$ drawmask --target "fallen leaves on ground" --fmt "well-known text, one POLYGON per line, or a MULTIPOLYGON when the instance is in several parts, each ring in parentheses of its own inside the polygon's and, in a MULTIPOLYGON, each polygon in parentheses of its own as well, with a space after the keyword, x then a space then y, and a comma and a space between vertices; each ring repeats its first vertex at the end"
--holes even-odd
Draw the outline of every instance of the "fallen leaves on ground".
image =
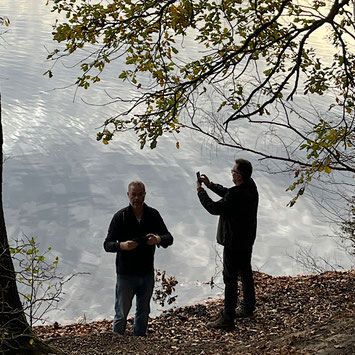
POLYGON ((257 307, 254 317, 236 320, 236 329, 230 332, 206 329, 206 324, 218 316, 223 307, 223 299, 212 299, 196 305, 172 309, 149 321, 149 335, 145 338, 132 336, 132 319, 129 320, 126 336, 122 337, 111 333, 112 321, 107 320, 63 326, 57 325, 35 327, 35 332, 41 338, 60 349, 66 354, 96 355, 111 354, 316 354, 355 354, 355 338, 353 334, 355 327, 355 269, 345 272, 328 272, 318 275, 305 275, 290 277, 274 277, 255 271, 255 282, 257 298, 257 307))

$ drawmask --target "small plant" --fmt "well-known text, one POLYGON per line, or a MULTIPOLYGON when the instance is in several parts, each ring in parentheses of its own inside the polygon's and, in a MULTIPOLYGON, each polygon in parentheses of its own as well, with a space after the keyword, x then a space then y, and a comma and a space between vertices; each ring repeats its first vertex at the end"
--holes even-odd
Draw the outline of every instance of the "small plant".
POLYGON ((4 25, 8 27, 10 25, 10 21, 9 18, 1 16, 0 17, 0 25, 4 25))
POLYGON ((155 277, 156 285, 154 291, 153 300, 157 303, 164 307, 166 301, 169 305, 176 301, 177 295, 172 296, 172 294, 175 290, 175 286, 179 283, 174 276, 167 276, 165 271, 161 271, 157 268, 155 271, 155 277))
POLYGON ((355 257, 355 196, 352 196, 349 202, 348 203, 348 216, 346 216, 343 220, 340 225, 340 231, 338 235, 342 241, 342 242, 346 244, 350 242, 349 254, 355 257))
POLYGON ((77 274, 72 275, 66 278, 57 274, 57 270, 59 258, 56 255, 52 260, 48 254, 52 251, 50 247, 42 253, 39 248, 39 243, 33 238, 25 236, 25 240, 15 240, 15 246, 9 248, 14 263, 16 279, 19 290, 19 294, 23 304, 23 308, 31 327, 38 321, 46 322, 45 315, 52 310, 57 308, 58 303, 62 300, 63 290, 63 285, 71 280, 71 278, 77 274))

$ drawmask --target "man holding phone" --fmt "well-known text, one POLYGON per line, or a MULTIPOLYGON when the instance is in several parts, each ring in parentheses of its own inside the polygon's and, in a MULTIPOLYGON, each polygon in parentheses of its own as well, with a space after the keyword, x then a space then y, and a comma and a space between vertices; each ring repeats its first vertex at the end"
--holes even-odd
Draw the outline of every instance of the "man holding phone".
POLYGON ((146 194, 145 185, 140 181, 132 181, 128 186, 128 192, 129 206, 121 209, 112 218, 104 244, 105 251, 116 253, 116 271, 117 275, 115 301, 115 313, 113 325, 113 332, 121 335, 125 333, 128 314, 132 304, 133 297, 136 296, 136 309, 133 328, 134 336, 146 336, 150 306, 150 301, 154 286, 154 255, 156 246, 166 248, 173 244, 173 238, 158 211, 144 203, 146 194))
POLYGON ((253 275, 251 265, 251 259, 253 246, 256 236, 258 203, 259 199, 256 185, 254 181, 251 177, 252 173, 252 166, 250 162, 244 159, 237 159, 231 171, 234 186, 230 188, 226 188, 218 184, 211 182, 207 176, 197 174, 197 186, 198 196, 203 207, 212 215, 220 215, 217 232, 217 242, 223 246, 223 279, 225 287, 224 309, 219 318, 206 326, 217 329, 231 330, 235 328, 234 319, 252 316, 255 308, 255 293, 253 275), (238 277, 241 278, 243 290, 243 298, 240 309, 236 312, 238 293, 238 277), (202 183, 212 191, 222 198, 218 201, 213 201, 208 195, 202 186, 202 183))

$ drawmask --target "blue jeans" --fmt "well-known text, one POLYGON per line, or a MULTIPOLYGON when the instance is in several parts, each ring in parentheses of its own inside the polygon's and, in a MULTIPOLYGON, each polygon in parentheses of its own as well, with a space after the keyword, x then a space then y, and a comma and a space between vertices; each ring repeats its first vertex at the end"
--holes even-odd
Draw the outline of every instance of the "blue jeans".
POLYGON ((136 296, 136 309, 134 321, 134 335, 139 336, 146 336, 148 321, 150 310, 150 300, 153 292, 154 284, 154 271, 152 271, 144 275, 125 275, 117 274, 115 305, 115 313, 113 325, 113 332, 123 335, 125 332, 128 314, 131 308, 133 297, 136 296))

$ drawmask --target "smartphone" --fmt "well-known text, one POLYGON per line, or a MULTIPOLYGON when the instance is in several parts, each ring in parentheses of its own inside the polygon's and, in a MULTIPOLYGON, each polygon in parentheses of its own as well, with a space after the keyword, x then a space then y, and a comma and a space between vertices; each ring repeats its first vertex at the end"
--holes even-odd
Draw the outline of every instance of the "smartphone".
POLYGON ((197 172, 196 175, 198 181, 201 185, 202 182, 200 174, 200 172, 197 172))

